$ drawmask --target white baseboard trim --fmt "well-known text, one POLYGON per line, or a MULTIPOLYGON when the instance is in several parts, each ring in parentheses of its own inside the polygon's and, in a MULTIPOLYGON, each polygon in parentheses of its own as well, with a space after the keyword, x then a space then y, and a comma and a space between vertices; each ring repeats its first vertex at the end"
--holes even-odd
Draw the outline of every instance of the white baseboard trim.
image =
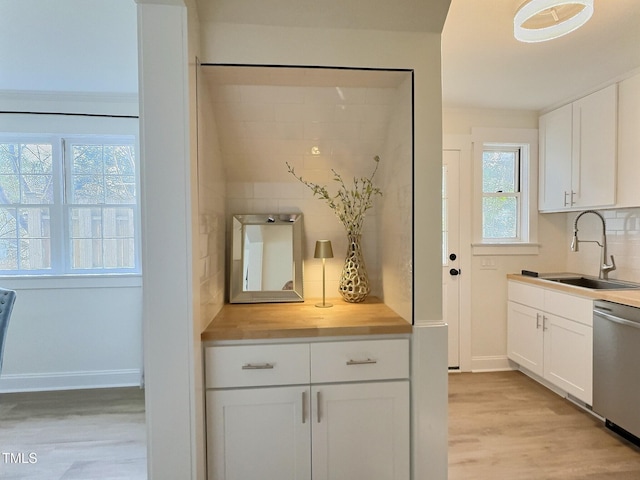
POLYGON ((471 372, 482 372, 503 371, 514 370, 513 364, 510 363, 506 355, 504 356, 492 356, 472 357, 471 362, 471 372))
POLYGON ((142 375, 140 369, 125 369, 123 370, 90 371, 45 373, 41 374, 8 374, 0 376, 0 393, 39 391, 83 389, 134 386, 141 386, 142 375))

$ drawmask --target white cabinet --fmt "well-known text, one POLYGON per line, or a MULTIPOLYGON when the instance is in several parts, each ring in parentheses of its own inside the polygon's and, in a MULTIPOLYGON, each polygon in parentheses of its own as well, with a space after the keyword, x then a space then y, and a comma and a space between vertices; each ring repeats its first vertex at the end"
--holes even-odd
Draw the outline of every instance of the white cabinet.
POLYGON ((208 479, 241 480, 259 479, 270 480, 307 480, 311 478, 310 427, 310 387, 295 386, 291 387, 275 387, 256 389, 208 390, 206 396, 208 467, 208 479))
POLYGON ((588 299, 517 282, 509 281, 508 321, 508 358, 515 362, 528 371, 548 381, 568 393, 590 405, 592 401, 592 314, 593 302, 588 299))
POLYGON ((208 474, 209 480, 319 480, 365 478, 375 480, 409 480, 410 474, 409 343, 406 339, 397 339, 281 344, 219 346, 205 347, 205 362, 208 474))
POLYGON ((570 104, 541 116, 539 120, 539 157, 540 161, 539 170, 540 175, 539 190, 539 211, 545 211, 563 210, 570 207, 572 191, 572 179, 571 175, 572 159, 572 105, 570 104))
POLYGON ((312 480, 350 479, 385 480, 410 479, 409 381, 393 381, 391 382, 355 383, 313 386, 312 397, 315 401, 312 429, 312 480))
POLYGON ((618 109, 618 173, 616 207, 640 207, 640 168, 638 168, 638 154, 640 147, 640 74, 635 75, 619 83, 618 96, 619 100, 618 109))
POLYGON ((543 357, 544 353, 543 330, 541 327, 542 315, 541 311, 537 309, 511 301, 508 301, 508 329, 507 334, 508 358, 537 375, 543 376, 544 372, 543 357))
POLYGON ((616 199, 617 129, 617 84, 608 87, 541 116, 539 120, 540 158, 539 210, 548 212, 614 206, 616 199))

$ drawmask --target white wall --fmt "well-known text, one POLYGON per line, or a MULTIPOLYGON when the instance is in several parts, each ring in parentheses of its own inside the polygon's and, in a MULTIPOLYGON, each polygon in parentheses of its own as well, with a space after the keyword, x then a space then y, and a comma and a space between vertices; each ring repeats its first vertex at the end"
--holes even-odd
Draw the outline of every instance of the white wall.
MULTIPOLYGON (((306 180, 327 186, 332 195, 337 189, 331 169, 336 169, 350 187, 353 177, 369 177, 375 168, 374 155, 380 155, 382 164, 374 180, 375 185, 384 186, 384 166, 392 173, 398 166, 397 159, 384 155, 390 112, 398 98, 394 88, 290 86, 250 85, 223 85, 214 87, 214 108, 220 127, 226 176, 228 180, 227 218, 239 213, 304 213, 304 259, 305 265, 304 290, 306 298, 318 298, 322 296, 321 262, 313 258, 315 240, 331 239, 335 257, 326 261, 328 297, 337 297, 339 279, 347 247, 346 231, 331 209, 287 171, 286 161, 306 180), (315 156, 310 153, 313 145, 319 146, 321 153, 315 156)), ((382 296, 377 224, 379 207, 386 197, 375 197, 374 208, 367 212, 363 236, 365 261, 372 285, 372 295, 382 296)), ((403 100, 410 110, 410 92, 403 100)), ((406 149, 410 149, 412 138, 408 137, 406 149)), ((410 183, 410 170, 406 182, 410 183)))
POLYGON ((55 0, 3 1, 0 19, 0 62, 3 66, 0 82, 0 91, 30 92, 34 93, 57 92, 128 94, 137 95, 137 55, 136 8, 133 0, 55 0))
POLYGON ((28 391, 139 385, 142 371, 141 282, 139 277, 130 279, 84 280, 80 279, 28 280, 4 278, 0 281, 3 287, 17 290, 17 298, 8 331, 0 391, 28 391))
MULTIPOLYGON (((18 293, 16 305, 8 331, 0 391, 38 390, 140 385, 142 377, 142 279, 140 275, 100 279, 84 277, 23 278, 7 276, 0 279, 2 287, 16 289, 18 293)), ((71 134, 91 134, 138 135, 138 119, 49 115, 0 114, 0 132, 71 134)), ((93 101, 84 105, 90 111, 102 109, 102 103, 93 101)))
POLYGON ((197 150, 198 214, 198 255, 196 267, 200 288, 200 302, 199 331, 204 330, 211 320, 221 309, 225 300, 225 266, 227 183, 218 136, 218 120, 213 107, 214 103, 209 95, 209 89, 200 82, 198 86, 198 123, 197 150))
POLYGON ((413 249, 412 226, 413 222, 412 145, 412 80, 409 76, 396 90, 394 99, 391 103, 391 110, 385 145, 384 162, 381 166, 380 176, 383 180, 383 197, 380 202, 380 217, 377 223, 378 230, 381 277, 385 303, 402 317, 410 321, 412 317, 413 294, 412 275, 412 263, 413 249))
POLYGON ((416 352, 423 352, 421 357, 416 356, 413 372, 413 418, 414 477, 422 479, 444 479, 447 475, 447 446, 446 327, 442 323, 441 272, 441 233, 438 227, 441 222, 441 173, 442 141, 440 43, 440 33, 393 32, 381 31, 264 27, 253 25, 201 24, 203 63, 347 66, 414 69, 415 130, 414 137, 414 217, 413 240, 416 247, 412 268, 414 276, 414 312, 416 352))
MULTIPOLYGON (((476 371, 509 368, 506 355, 507 295, 506 274, 518 273, 523 269, 538 271, 561 271, 566 269, 567 251, 559 246, 565 244, 566 232, 566 213, 538 215, 538 241, 540 246, 538 255, 472 255, 470 245, 472 238, 461 239, 461 260, 465 255, 470 261, 471 271, 461 276, 460 281, 469 283, 470 298, 463 298, 461 302, 468 302, 462 310, 470 316, 467 322, 461 319, 461 326, 470 324, 471 350, 471 369, 476 371)), ((445 137, 453 135, 467 142, 468 157, 460 167, 460 171, 473 172, 471 137, 471 127, 522 128, 538 129, 538 112, 525 111, 464 109, 443 109, 443 129, 445 137)), ((471 223, 473 216, 472 208, 473 174, 463 176, 469 184, 461 184, 461 222, 471 223)))

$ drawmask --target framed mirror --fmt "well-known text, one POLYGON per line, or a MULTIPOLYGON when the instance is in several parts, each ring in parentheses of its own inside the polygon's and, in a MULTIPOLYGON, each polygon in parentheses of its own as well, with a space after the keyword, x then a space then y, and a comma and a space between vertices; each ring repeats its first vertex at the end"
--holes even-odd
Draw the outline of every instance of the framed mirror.
POLYGON ((293 214, 263 215, 242 214, 233 215, 230 256, 230 280, 229 299, 230 303, 292 302, 300 302, 304 300, 303 293, 302 214, 293 214))

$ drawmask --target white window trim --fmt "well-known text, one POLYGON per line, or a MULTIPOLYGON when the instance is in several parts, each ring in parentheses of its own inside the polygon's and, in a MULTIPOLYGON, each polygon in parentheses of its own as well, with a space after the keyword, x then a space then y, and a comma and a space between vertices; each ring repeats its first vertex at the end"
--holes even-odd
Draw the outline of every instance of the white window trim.
POLYGON ((473 182, 474 188, 472 224, 472 251, 473 255, 534 255, 539 253, 537 200, 538 190, 538 129, 479 128, 473 127, 472 132, 473 168, 473 182), (485 146, 520 146, 523 150, 523 154, 520 160, 521 164, 521 227, 520 238, 516 240, 500 241, 486 241, 482 235, 482 157, 485 146))
MULTIPOLYGON (((22 279, 30 283, 41 280, 46 282, 57 281, 67 277, 71 283, 82 278, 93 278, 95 283, 99 277, 103 277, 108 284, 128 284, 124 277, 141 277, 141 223, 140 202, 141 198, 140 181, 140 153, 138 133, 138 119, 117 117, 99 116, 47 115, 13 114, 0 114, 0 130, 4 139, 15 138, 49 139, 59 137, 76 140, 100 137, 104 138, 107 144, 114 139, 126 137, 134 138, 137 160, 136 169, 137 203, 135 210, 135 227, 138 233, 135 240, 135 247, 137 252, 135 269, 99 271, 91 270, 53 271, 18 271, 14 272, 4 271, 0 273, 1 278, 22 279)), ((57 248, 52 237, 52 249, 57 248)), ((140 279, 131 281, 139 283, 140 279)), ((64 201, 60 207, 64 208, 64 201)), ((65 175, 63 171, 59 173, 65 175)))

